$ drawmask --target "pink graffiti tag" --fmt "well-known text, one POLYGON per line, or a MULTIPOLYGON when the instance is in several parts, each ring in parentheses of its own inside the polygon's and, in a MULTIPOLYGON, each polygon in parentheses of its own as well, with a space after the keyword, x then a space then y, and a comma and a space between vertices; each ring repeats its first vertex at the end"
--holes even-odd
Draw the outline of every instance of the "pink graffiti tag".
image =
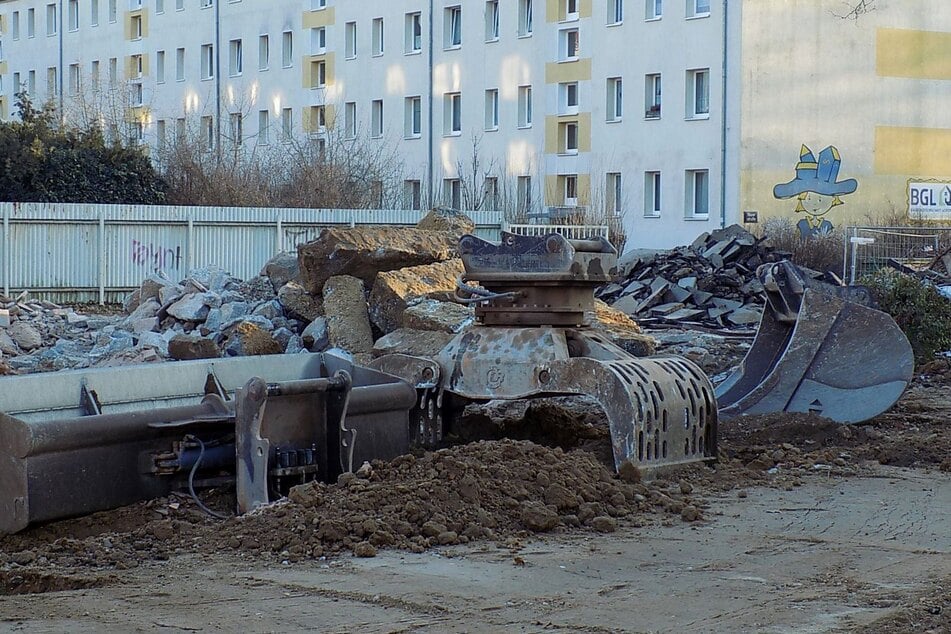
POLYGON ((181 246, 167 247, 160 245, 146 244, 137 240, 132 240, 132 245, 131 258, 133 263, 139 266, 150 266, 153 270, 158 269, 179 269, 181 264, 182 257, 181 250, 181 246))

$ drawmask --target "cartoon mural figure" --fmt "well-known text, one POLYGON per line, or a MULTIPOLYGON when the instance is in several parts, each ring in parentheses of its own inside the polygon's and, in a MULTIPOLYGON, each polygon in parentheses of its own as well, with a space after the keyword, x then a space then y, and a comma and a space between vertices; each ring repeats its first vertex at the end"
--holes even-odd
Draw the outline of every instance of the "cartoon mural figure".
POLYGON ((798 221, 797 226, 803 239, 831 233, 834 225, 824 216, 834 207, 844 204, 840 197, 855 192, 859 183, 854 179, 837 181, 841 160, 838 150, 833 145, 821 150, 818 162, 809 147, 802 145, 799 162, 796 167, 796 176, 792 181, 776 185, 773 191, 775 199, 797 198, 796 213, 802 213, 806 216, 798 221))

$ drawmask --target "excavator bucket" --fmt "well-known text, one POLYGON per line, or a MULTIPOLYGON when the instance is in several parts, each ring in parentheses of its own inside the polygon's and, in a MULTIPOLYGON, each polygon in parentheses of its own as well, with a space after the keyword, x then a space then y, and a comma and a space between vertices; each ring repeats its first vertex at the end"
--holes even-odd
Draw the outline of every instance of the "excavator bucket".
POLYGON ((891 407, 903 393, 913 375, 914 356, 907 338, 889 315, 871 307, 872 301, 866 288, 837 286, 815 280, 788 261, 762 266, 758 272, 767 296, 767 303, 753 345, 736 371, 717 387, 716 394, 721 421, 741 415, 780 412, 812 413, 843 423, 852 423, 869 419, 891 407))

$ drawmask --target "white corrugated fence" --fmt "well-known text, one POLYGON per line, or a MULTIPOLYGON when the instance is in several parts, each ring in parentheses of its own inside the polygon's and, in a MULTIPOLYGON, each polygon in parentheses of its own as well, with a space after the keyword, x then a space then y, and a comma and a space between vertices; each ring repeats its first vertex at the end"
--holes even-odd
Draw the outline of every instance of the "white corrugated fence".
MULTIPOLYGON (((190 269, 216 263, 242 280, 256 276, 265 262, 277 252, 295 250, 297 245, 314 239, 323 227, 366 225, 415 225, 428 211, 402 210, 303 209, 28 203, 0 203, 4 228, 0 245, 0 274, 4 295, 27 290, 34 296, 60 302, 117 302, 154 270, 161 269, 172 279, 183 279, 190 269)), ((476 233, 486 239, 497 240, 503 219, 502 211, 465 212, 476 222, 476 233)))

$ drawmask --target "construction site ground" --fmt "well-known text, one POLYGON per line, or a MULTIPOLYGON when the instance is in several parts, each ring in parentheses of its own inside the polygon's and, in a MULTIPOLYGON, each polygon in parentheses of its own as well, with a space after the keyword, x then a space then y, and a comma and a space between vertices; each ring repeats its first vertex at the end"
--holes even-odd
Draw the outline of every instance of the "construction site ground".
MULTIPOLYGON (((185 495, 47 525, 0 539, 0 631, 49 632, 303 631, 350 632, 951 632, 951 368, 943 361, 925 367, 895 409, 869 422, 847 427, 804 414, 750 417, 721 424, 720 461, 646 483, 619 480, 604 465, 608 445, 596 412, 553 414, 563 405, 541 406, 503 434, 522 440, 503 440, 484 432, 488 440, 379 465, 339 484, 301 487, 289 502, 240 519, 218 521, 201 514, 185 495)), ((233 493, 224 490, 206 500, 221 511, 230 507, 233 493)))

